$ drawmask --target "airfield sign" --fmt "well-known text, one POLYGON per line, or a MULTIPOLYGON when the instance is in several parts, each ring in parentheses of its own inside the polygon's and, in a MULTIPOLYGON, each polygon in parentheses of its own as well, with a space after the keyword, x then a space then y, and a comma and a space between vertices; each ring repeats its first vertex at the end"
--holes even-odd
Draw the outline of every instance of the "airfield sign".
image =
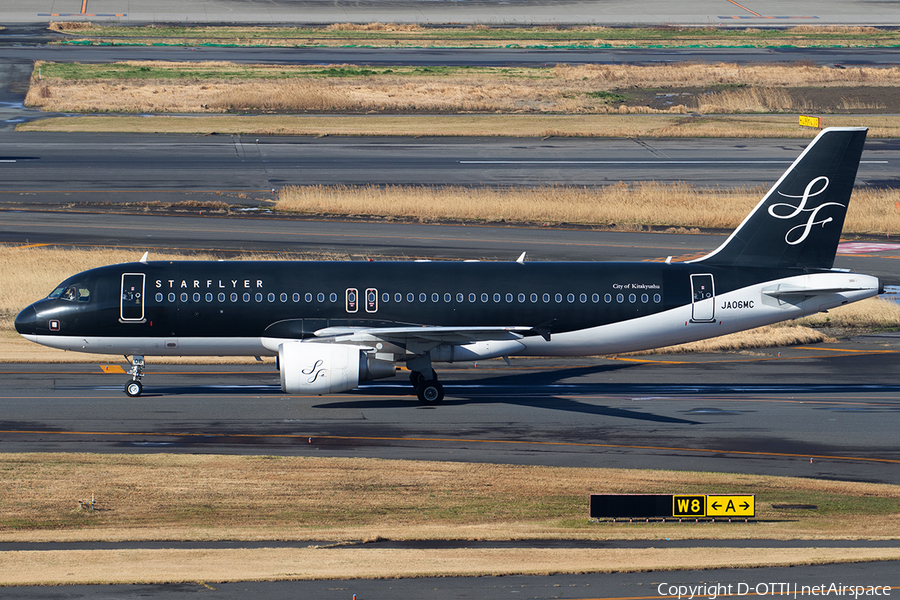
POLYGON ((755 495, 706 495, 706 516, 711 517, 755 517, 755 495))
POLYGON ((590 517, 595 518, 639 518, 643 519, 656 518, 698 519, 703 518, 732 518, 745 519, 755 517, 755 495, 750 494, 728 495, 700 494, 683 495, 659 494, 592 494, 590 498, 590 517))

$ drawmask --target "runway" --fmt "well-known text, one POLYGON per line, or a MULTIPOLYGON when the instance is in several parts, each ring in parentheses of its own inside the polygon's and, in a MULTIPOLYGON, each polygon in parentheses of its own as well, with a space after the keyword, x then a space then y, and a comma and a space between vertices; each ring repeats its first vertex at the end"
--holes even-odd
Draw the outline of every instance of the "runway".
MULTIPOLYGON (((220 191, 271 194, 272 189, 295 184, 517 186, 556 185, 597 186, 620 182, 656 181, 662 183, 685 182, 700 186, 772 185, 807 145, 809 140, 733 139, 448 138, 308 137, 293 136, 9 133, 0 140, 0 172, 3 182, 0 202, 55 203, 121 203, 220 191)), ((868 139, 856 184, 880 187, 897 187, 900 144, 894 139, 868 139)))
POLYGON ((1 365, 0 374, 4 382, 0 451, 189 452, 383 457, 588 467, 608 467, 716 471, 900 483, 893 416, 900 411, 900 384, 894 376, 900 336, 887 334, 856 339, 852 343, 760 351, 745 354, 656 356, 618 359, 514 359, 509 367, 499 360, 437 367, 448 398, 437 408, 419 406, 404 376, 365 384, 356 393, 294 398, 280 392, 275 366, 168 366, 149 363, 144 395, 137 401, 123 396, 126 374, 103 374, 97 365, 1 365))
POLYGON ((673 3, 662 0, 639 0, 632 2, 591 2, 539 0, 512 0, 502 3, 480 0, 440 3, 417 0, 383 0, 363 2, 310 0, 270 0, 266 2, 230 2, 226 0, 199 0, 189 3, 178 3, 159 0, 140 2, 133 0, 92 0, 80 3, 55 0, 35 0, 31 2, 15 2, 5 9, 4 20, 11 22, 31 22, 55 19, 87 19, 122 22, 314 23, 361 22, 532 24, 679 25, 781 26, 803 24, 837 24, 892 25, 897 23, 897 14, 891 3, 867 2, 860 0, 812 2, 808 0, 791 2, 789 6, 774 0, 756 0, 742 3, 725 1, 673 3))
MULTIPOLYGON (((78 248, 109 247, 133 250, 135 261, 146 251, 173 251, 186 254, 199 252, 231 257, 247 252, 296 253, 319 258, 434 260, 514 260, 525 250, 528 260, 551 261, 664 261, 669 255, 679 259, 699 256, 719 247, 728 232, 700 234, 616 232, 583 227, 432 224, 355 220, 290 219, 266 215, 264 211, 251 211, 244 216, 226 217, 168 211, 149 215, 140 211, 113 212, 107 207, 95 207, 76 212, 62 211, 19 210, 8 205, 0 213, 0 243, 29 247, 53 246, 78 248)), ((900 245, 886 239, 869 243, 847 242, 840 246, 835 267, 878 276, 887 285, 900 285, 900 245)))
MULTIPOLYGON (((212 583, 205 582, 170 585, 148 585, 68 586, 51 590, 54 600, 73 600, 87 597, 126 600, 145 598, 178 600, 208 597, 220 600, 241 600, 250 597, 284 600, 299 598, 315 598, 319 600, 346 600, 356 595, 359 600, 383 599, 388 600, 461 600, 475 598, 503 599, 574 600, 604 599, 609 600, 671 600, 679 597, 665 593, 673 586, 722 585, 724 590, 731 586, 731 594, 725 593, 717 598, 739 598, 737 591, 745 591, 744 597, 761 597, 784 598, 795 588, 829 585, 861 586, 888 585, 892 595, 897 593, 898 562, 865 563, 745 569, 641 573, 605 573, 580 575, 435 578, 372 580, 212 583)), ((4 598, 10 600, 46 600, 49 588, 40 587, 4 588, 4 598)), ((821 594, 797 593, 796 598, 821 598, 821 594)))

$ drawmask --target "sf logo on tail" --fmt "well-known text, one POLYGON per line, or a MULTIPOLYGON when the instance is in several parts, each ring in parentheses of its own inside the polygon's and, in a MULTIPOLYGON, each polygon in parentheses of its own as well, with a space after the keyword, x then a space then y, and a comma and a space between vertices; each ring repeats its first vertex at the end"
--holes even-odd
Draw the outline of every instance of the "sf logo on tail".
POLYGON ((785 194, 779 191, 778 194, 787 198, 799 198, 800 202, 796 207, 791 204, 785 203, 774 204, 769 207, 768 211, 771 216, 778 219, 792 219, 802 213, 810 213, 806 222, 789 229, 785 235, 785 242, 790 245, 796 245, 805 241, 814 225, 824 225, 834 220, 832 217, 816 220, 819 213, 825 207, 832 206, 845 207, 846 205, 834 202, 827 202, 812 208, 806 208, 807 201, 811 198, 823 193, 829 185, 829 179, 823 175, 812 180, 806 187, 802 196, 797 196, 785 194), (778 214, 775 209, 780 207, 785 207, 791 211, 787 214, 778 214), (800 230, 799 237, 792 239, 794 232, 800 230), (820 182, 822 187, 815 189, 820 182))

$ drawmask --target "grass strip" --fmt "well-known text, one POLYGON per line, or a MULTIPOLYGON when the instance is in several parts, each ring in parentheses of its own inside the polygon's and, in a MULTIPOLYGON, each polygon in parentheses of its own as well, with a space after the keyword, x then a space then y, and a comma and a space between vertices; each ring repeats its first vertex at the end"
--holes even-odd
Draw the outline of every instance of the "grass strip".
MULTIPOLYGON (((337 185, 287 186, 277 191, 276 211, 314 215, 362 215, 409 219, 419 221, 457 221, 487 223, 586 224, 624 231, 667 230, 682 232, 699 232, 698 228, 730 230, 738 226, 766 192, 765 187, 706 188, 680 183, 639 182, 628 184, 622 182, 597 188, 569 186, 540 186, 532 188, 502 188, 450 186, 355 186, 337 185)), ((900 235, 900 212, 895 191, 890 189, 860 188, 855 190, 843 228, 844 235, 861 234, 900 235)))
MULTIPOLYGON (((466 137, 476 136, 503 137, 584 137, 798 138, 812 139, 819 131, 798 127, 796 115, 720 116, 655 115, 651 116, 587 115, 374 115, 357 116, 337 115, 258 115, 218 115, 214 116, 86 116, 46 118, 17 125, 16 131, 116 133, 150 133, 281 135, 341 136, 466 137)), ((900 116, 827 116, 827 126, 869 126, 869 138, 900 138, 900 116)))
POLYGON ((4 552, 4 567, 0 575, 0 585, 149 584, 201 582, 212 590, 218 582, 247 581, 399 578, 462 576, 536 575, 687 570, 714 568, 747 568, 890 560, 900 559, 900 548, 723 548, 627 549, 506 549, 502 550, 462 549, 423 550, 346 548, 207 550, 141 550, 4 552))
POLYGON ((689 63, 650 66, 593 64, 573 66, 561 64, 534 68, 324 65, 316 66, 250 65, 222 62, 182 63, 155 61, 92 65, 36 62, 25 105, 55 112, 218 113, 492 114, 725 114, 810 113, 815 114, 892 113, 900 101, 895 90, 900 86, 900 67, 837 69, 808 64, 788 65, 753 65, 689 63))
MULTIPOLYGON (((552 467, 347 458, 167 454, 125 455, 27 453, 0 455, 0 488, 7 490, 0 505, 0 541, 82 540, 322 540, 345 541, 388 538, 399 540, 456 539, 638 539, 661 534, 674 539, 866 538, 900 538, 900 486, 767 476, 688 472, 552 467), (715 528, 706 523, 652 523, 629 526, 592 522, 588 517, 588 498, 591 493, 639 493, 687 493, 756 494, 757 521, 715 528), (796 511, 773 507, 788 504, 815 505, 818 510, 796 511), (89 501, 94 494, 96 511, 81 508, 78 501, 89 501)), ((313 443, 327 448, 329 440, 297 430, 300 439, 312 435, 313 443)))
POLYGON ((89 22, 52 22, 49 29, 66 33, 70 38, 56 43, 128 45, 206 45, 248 47, 370 46, 381 47, 409 47, 606 48, 777 47, 889 47, 900 45, 900 34, 895 28, 806 26, 774 29, 666 26, 659 27, 615 28, 599 26, 564 27, 492 27, 483 25, 450 27, 409 24, 335 24, 319 27, 247 27, 171 26, 167 25, 127 26, 94 24, 89 22))

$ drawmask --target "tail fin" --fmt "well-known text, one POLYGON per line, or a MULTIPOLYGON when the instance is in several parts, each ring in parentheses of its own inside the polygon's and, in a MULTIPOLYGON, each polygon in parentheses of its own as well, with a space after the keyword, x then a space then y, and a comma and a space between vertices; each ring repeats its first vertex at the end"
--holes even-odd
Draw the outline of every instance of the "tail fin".
POLYGON ((726 241, 712 253, 694 261, 717 266, 807 267, 828 270, 833 264, 868 128, 827 128, 817 136, 726 241))

